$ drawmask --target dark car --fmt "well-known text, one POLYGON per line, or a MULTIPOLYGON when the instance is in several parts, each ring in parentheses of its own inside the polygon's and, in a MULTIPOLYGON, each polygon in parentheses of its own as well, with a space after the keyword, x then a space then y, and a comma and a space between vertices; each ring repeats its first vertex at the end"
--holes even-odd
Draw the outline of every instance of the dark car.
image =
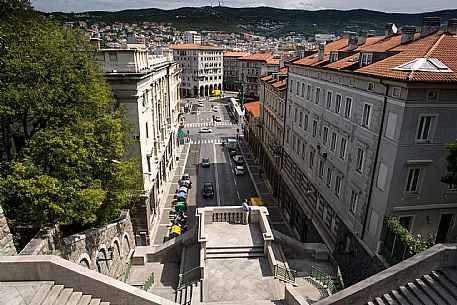
POLYGON ((204 183, 203 192, 203 197, 213 197, 214 195, 214 190, 212 182, 206 182, 204 183))
POLYGON ((208 157, 203 157, 201 162, 201 166, 204 168, 206 168, 210 167, 210 161, 208 157))

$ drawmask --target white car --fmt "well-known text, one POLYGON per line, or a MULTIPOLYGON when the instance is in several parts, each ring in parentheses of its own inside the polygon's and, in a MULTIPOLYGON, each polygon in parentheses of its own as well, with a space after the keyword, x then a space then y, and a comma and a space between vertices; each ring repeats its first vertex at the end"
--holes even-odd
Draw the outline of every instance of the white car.
POLYGON ((237 164, 243 164, 244 162, 243 157, 240 155, 236 155, 233 157, 233 161, 237 164))
POLYGON ((200 127, 200 133, 212 133, 212 130, 210 128, 206 127, 202 127, 201 129, 200 127))
POLYGON ((213 106, 213 108, 212 108, 214 112, 217 112, 218 111, 218 107, 217 106, 213 106))
POLYGON ((236 166, 234 171, 235 175, 243 175, 245 174, 244 167, 242 166, 236 166))
POLYGON ((204 106, 203 102, 198 102, 198 107, 204 107, 204 106))

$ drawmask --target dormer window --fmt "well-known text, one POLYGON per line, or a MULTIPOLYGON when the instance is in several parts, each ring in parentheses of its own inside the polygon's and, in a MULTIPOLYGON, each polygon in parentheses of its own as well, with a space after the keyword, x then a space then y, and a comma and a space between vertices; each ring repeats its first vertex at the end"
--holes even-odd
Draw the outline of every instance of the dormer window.
POLYGON ((362 53, 361 56, 360 63, 360 67, 366 66, 372 63, 373 58, 373 54, 371 53, 362 53))
POLYGON ((330 60, 331 64, 333 62, 338 61, 338 53, 336 52, 331 52, 330 55, 330 60))

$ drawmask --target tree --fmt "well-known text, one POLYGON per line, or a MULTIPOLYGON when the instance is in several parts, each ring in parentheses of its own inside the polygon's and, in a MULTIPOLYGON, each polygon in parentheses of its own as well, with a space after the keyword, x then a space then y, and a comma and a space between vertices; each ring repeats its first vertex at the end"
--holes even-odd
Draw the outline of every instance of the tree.
POLYGON ((447 150, 448 148, 449 154, 446 159, 448 162, 447 171, 448 169, 448 174, 442 177, 441 176, 441 181, 453 187, 457 187, 457 139, 456 142, 446 145, 447 150))
POLYGON ((103 223, 118 216, 121 209, 133 206, 140 196, 141 180, 137 160, 123 158, 129 142, 126 113, 118 107, 102 74, 95 62, 94 51, 83 34, 73 30, 65 29, 36 15, 30 8, 27 1, 10 1, 0 0, 0 15, 4 17, 0 21, 0 155, 4 156, 0 164, 0 202, 9 217, 17 222, 36 225, 69 224, 81 227, 103 223))

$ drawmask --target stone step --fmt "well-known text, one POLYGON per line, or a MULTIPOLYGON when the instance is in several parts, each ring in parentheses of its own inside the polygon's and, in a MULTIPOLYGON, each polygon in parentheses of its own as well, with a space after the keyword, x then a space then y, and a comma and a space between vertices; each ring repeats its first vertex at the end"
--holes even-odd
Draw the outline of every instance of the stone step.
POLYGON ((420 279, 415 280, 416 284, 429 298, 430 299, 434 301, 434 304, 439 305, 447 305, 447 303, 430 287, 427 282, 424 281, 420 279))
POLYGON ((69 298, 66 304, 64 305, 77 305, 82 296, 82 292, 73 292, 71 296, 69 298))
POLYGON ((92 296, 90 295, 83 295, 80 299, 78 303, 76 304, 79 305, 89 305, 90 301, 91 303, 92 296))
POLYGON ((450 281, 440 272, 434 271, 432 271, 432 272, 430 275, 433 279, 437 281, 448 293, 452 294, 455 299, 457 296, 457 287, 450 281))
POLYGON ((282 304, 282 302, 281 301, 277 301, 261 300, 251 300, 247 301, 232 301, 226 302, 227 301, 220 302, 216 302, 206 303, 204 304, 219 305, 267 305, 278 304, 282 304))
POLYGON ((229 258, 246 258, 263 257, 264 255, 263 251, 261 252, 239 252, 225 253, 227 252, 221 253, 208 253, 207 252, 206 259, 210 259, 229 258))
POLYGON ((72 293, 73 293, 73 289, 71 288, 64 288, 60 293, 56 299, 53 304, 57 305, 66 304, 72 293))
POLYGON ((64 288, 64 286, 62 285, 56 285, 52 286, 49 292, 44 299, 41 304, 44 305, 50 305, 54 304, 55 300, 56 300, 60 293, 64 288))
POLYGON ((45 284, 43 284, 35 294, 32 299, 30 305, 38 305, 42 304, 44 300, 50 291, 54 284, 54 282, 48 282, 45 284))
POLYGON ((394 301, 392 297, 388 294, 384 294, 382 297, 383 300, 386 304, 391 305, 397 305, 397 302, 394 301))
POLYGON ((100 305, 101 301, 100 299, 94 298, 96 299, 92 299, 89 304, 90 305, 100 305))
POLYGON ((110 302, 100 302, 100 304, 98 305, 110 305, 110 302))
POLYGON ((241 249, 262 248, 262 250, 264 246, 263 243, 262 244, 240 245, 233 245, 215 246, 208 246, 207 244, 207 249, 233 249, 231 248, 237 249, 241 249))
POLYGON ((392 290, 391 295, 396 302, 401 305, 410 305, 410 303, 396 290, 392 290))
POLYGON ((376 297, 378 298, 375 298, 375 304, 380 305, 386 305, 386 304, 380 297, 376 297))
POLYGON ((421 303, 414 294, 410 291, 404 286, 400 286, 399 289, 400 293, 412 304, 421 304, 421 303))
POLYGON ((432 287, 435 292, 448 304, 452 304, 454 302, 455 298, 447 291, 445 287, 444 287, 437 281, 429 275, 424 275, 423 277, 423 281, 427 283, 430 287, 432 287))
POLYGON ((206 252, 207 254, 222 253, 263 253, 265 249, 258 247, 255 248, 207 248, 206 252))

